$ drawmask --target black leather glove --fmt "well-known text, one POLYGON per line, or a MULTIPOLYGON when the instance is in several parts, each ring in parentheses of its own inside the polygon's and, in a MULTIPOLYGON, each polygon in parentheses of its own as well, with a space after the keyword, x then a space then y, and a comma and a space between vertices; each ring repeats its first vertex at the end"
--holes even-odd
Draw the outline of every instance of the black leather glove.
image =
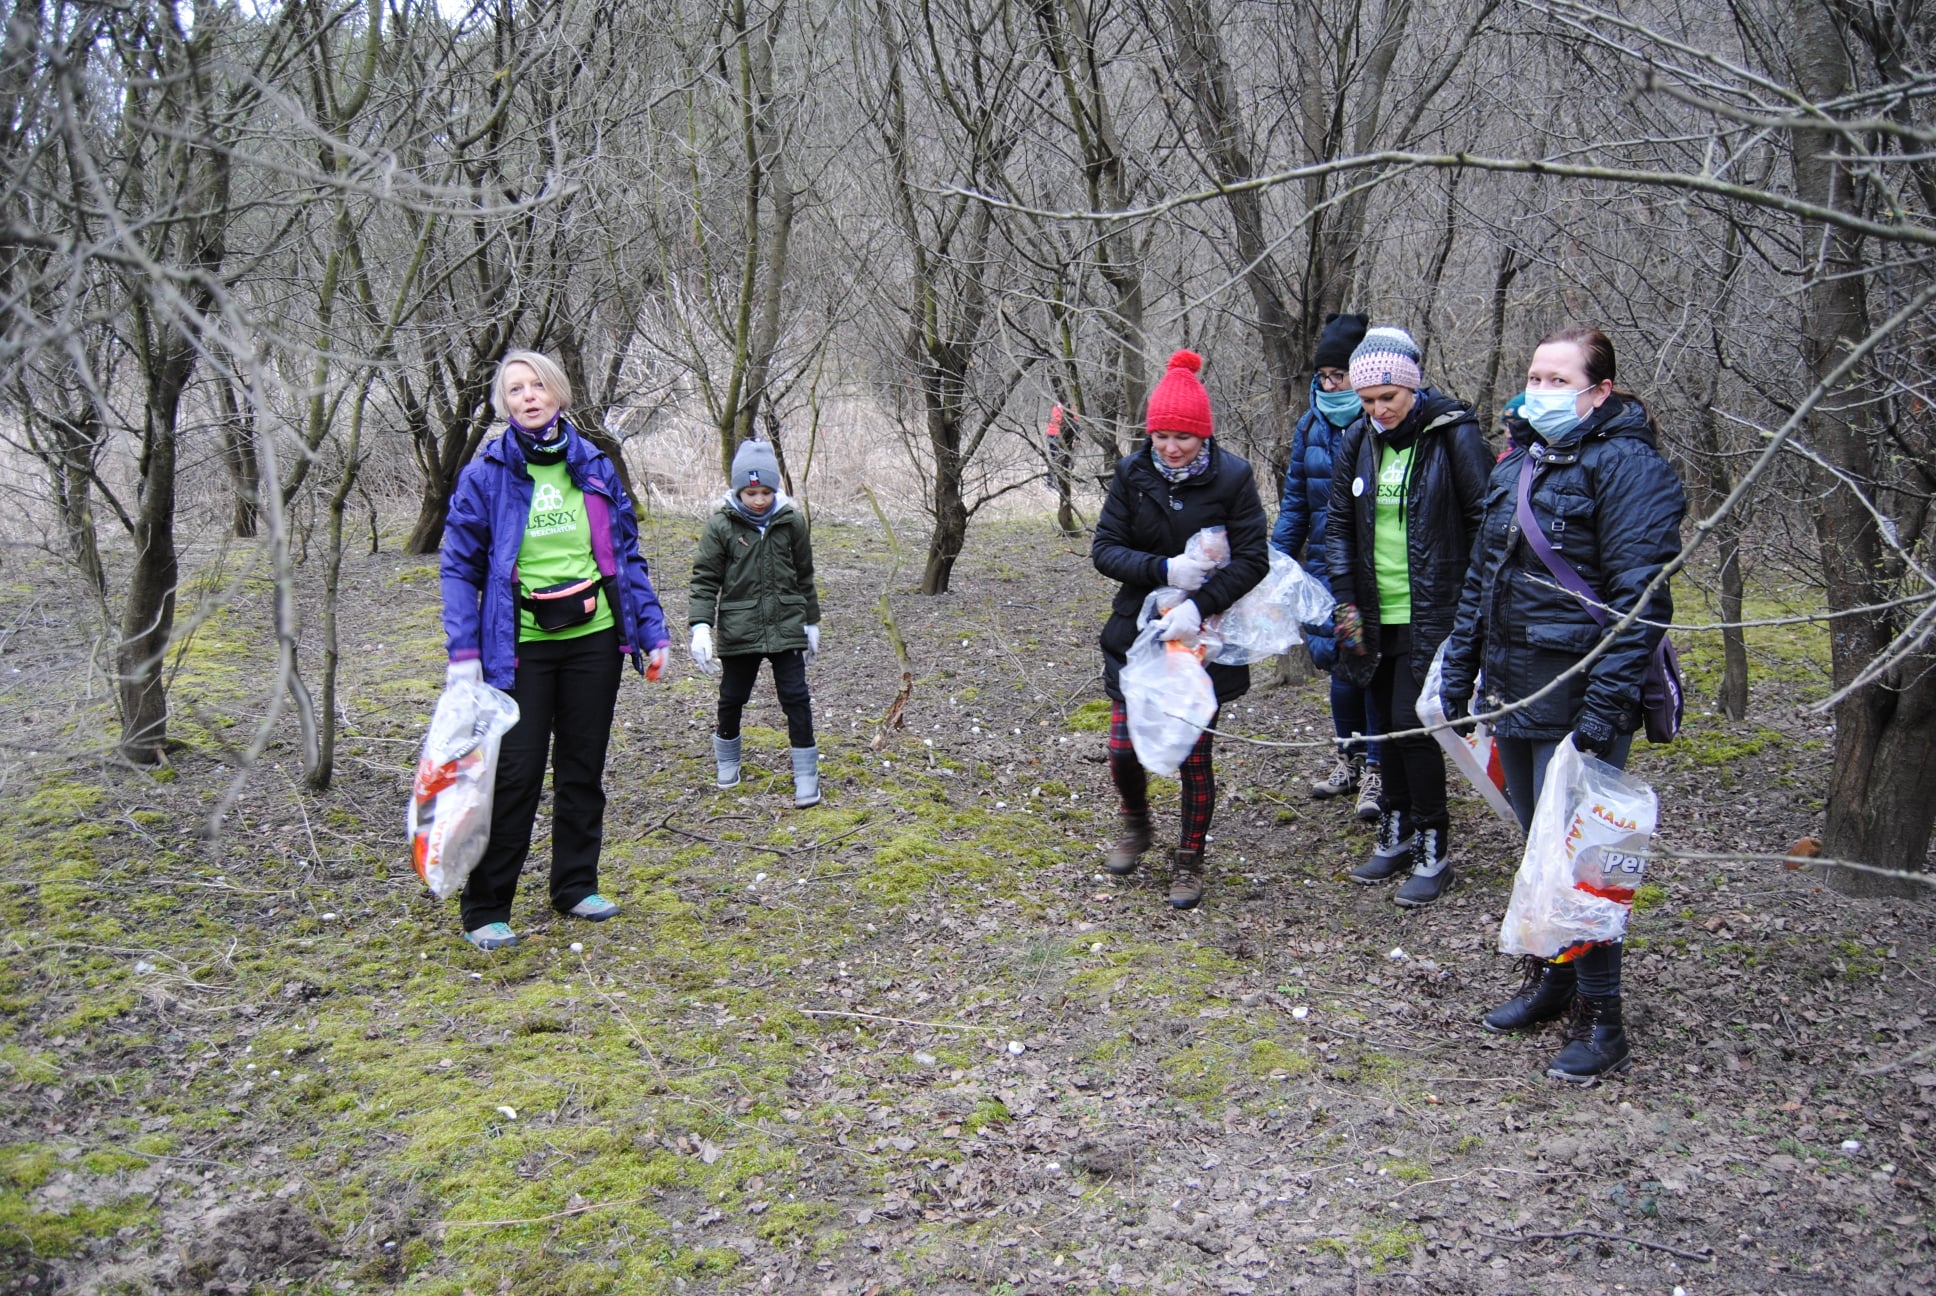
POLYGON ((1572 735, 1576 749, 1585 755, 1603 756, 1612 749, 1615 738, 1612 726, 1603 719, 1590 714, 1583 714, 1577 720, 1572 735))

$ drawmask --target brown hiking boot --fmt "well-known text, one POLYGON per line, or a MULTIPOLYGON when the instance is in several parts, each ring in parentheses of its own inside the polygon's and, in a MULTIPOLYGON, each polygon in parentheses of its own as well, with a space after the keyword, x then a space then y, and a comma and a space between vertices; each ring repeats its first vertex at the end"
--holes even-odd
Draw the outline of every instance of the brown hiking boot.
POLYGON ((1148 812, 1140 814, 1126 813, 1122 814, 1119 838, 1106 858, 1103 867, 1109 874, 1124 877, 1134 872, 1141 862, 1141 857, 1149 848, 1152 842, 1152 827, 1148 812))
POLYGON ((1196 907, 1203 894, 1203 850, 1186 850, 1178 848, 1173 857, 1169 903, 1174 909, 1187 910, 1196 907))

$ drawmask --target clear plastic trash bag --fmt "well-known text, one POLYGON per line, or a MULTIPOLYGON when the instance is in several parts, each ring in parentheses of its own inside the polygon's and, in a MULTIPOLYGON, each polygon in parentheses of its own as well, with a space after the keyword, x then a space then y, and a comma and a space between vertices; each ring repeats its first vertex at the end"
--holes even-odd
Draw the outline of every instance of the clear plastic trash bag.
POLYGON ((436 704, 416 769, 407 818, 413 865, 426 886, 441 900, 460 890, 488 845, 500 739, 519 721, 519 706, 507 693, 477 681, 464 681, 446 689, 436 704))
POLYGON ((1155 623, 1145 626, 1126 655, 1126 662, 1118 677, 1124 699, 1129 736, 1140 763, 1151 773, 1166 776, 1174 775, 1218 710, 1215 688, 1201 661, 1212 645, 1160 640, 1155 623))
POLYGON ((1625 932, 1635 890, 1642 879, 1658 812, 1657 798, 1649 786, 1605 763, 1579 753, 1570 736, 1559 744, 1549 765, 1500 933, 1499 949, 1506 954, 1529 954, 1545 959, 1570 959, 1596 943, 1620 939, 1625 932))
POLYGON ((1261 582, 1212 621, 1223 644, 1209 660, 1217 664, 1246 665, 1281 654, 1304 641, 1300 626, 1322 624, 1332 613, 1336 603, 1328 588, 1293 559, 1273 548, 1269 550, 1270 569, 1261 582))
MULTIPOLYGON (((1507 795, 1503 766, 1489 725, 1482 723, 1461 730, 1439 729, 1432 733, 1458 770, 1497 814, 1516 830, 1521 826, 1507 795)), ((1446 718, 1441 701, 1446 643, 1440 642, 1417 699, 1416 712, 1421 723, 1427 726, 1442 724, 1446 718)))

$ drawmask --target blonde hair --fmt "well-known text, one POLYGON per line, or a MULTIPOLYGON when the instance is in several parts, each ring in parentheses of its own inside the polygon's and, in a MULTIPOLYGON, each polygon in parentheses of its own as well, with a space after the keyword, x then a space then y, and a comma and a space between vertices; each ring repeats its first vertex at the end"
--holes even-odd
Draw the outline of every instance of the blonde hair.
POLYGON ((492 383, 491 396, 494 411, 499 419, 509 421, 506 391, 506 371, 512 364, 523 364, 532 369, 544 387, 557 400, 560 411, 569 409, 572 396, 570 382, 561 366, 546 354, 525 350, 515 350, 506 353, 498 364, 492 383))

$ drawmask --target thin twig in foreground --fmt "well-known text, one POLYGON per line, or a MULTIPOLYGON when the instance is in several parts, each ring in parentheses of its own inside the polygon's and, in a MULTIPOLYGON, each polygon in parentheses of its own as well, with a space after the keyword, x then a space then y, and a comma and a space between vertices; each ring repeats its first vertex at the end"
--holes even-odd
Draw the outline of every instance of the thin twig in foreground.
POLYGON ((1715 1263, 1714 1255, 1686 1251, 1664 1244, 1637 1237, 1584 1229, 1559 1232, 1535 1233, 1512 1236, 1478 1232, 1475 1236, 1513 1243, 1543 1240, 1565 1240, 1585 1238, 1627 1243, 1663 1252, 1698 1263, 1715 1263))

